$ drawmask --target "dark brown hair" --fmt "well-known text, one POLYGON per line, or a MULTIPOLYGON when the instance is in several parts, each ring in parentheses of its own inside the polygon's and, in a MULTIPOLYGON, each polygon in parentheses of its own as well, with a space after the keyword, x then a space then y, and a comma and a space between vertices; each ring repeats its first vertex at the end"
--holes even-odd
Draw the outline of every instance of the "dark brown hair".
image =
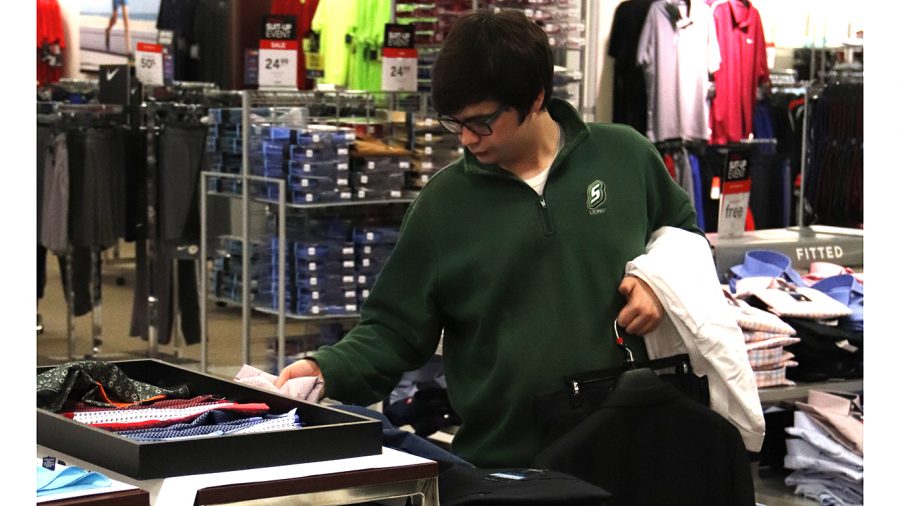
POLYGON ((546 108, 552 95, 553 75, 553 56, 546 33, 519 10, 498 11, 481 10, 461 17, 453 24, 432 70, 432 99, 435 110, 440 114, 454 114, 468 106, 486 100, 494 100, 517 110, 522 121, 542 88, 544 92, 542 108, 546 108))

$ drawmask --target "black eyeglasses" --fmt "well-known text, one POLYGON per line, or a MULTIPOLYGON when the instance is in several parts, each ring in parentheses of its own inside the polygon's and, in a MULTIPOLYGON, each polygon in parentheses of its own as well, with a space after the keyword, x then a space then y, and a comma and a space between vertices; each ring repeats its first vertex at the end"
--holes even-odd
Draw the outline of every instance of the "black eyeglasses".
POLYGON ((491 124, 498 118, 501 113, 509 107, 502 104, 496 111, 487 116, 471 118, 466 120, 459 120, 447 115, 440 116, 438 119, 442 126, 450 132, 459 135, 464 127, 473 133, 479 136, 488 136, 492 134, 491 124))

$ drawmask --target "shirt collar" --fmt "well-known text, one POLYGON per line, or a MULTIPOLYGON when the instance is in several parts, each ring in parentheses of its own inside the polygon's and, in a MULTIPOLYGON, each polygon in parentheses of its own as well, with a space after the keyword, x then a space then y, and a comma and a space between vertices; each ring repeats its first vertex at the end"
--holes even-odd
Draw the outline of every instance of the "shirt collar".
MULTIPOLYGON (((551 167, 559 165, 578 144, 589 135, 588 127, 574 107, 566 101, 558 98, 551 98, 547 108, 550 115, 558 124, 561 129, 564 143, 551 167)), ((467 174, 488 174, 492 175, 505 174, 511 174, 494 164, 481 164, 468 150, 464 150, 463 159, 464 169, 467 174)))
POLYGON ((752 5, 748 0, 746 6, 742 0, 728 0, 728 3, 732 17, 733 23, 743 30, 748 27, 751 21, 751 15, 752 5))

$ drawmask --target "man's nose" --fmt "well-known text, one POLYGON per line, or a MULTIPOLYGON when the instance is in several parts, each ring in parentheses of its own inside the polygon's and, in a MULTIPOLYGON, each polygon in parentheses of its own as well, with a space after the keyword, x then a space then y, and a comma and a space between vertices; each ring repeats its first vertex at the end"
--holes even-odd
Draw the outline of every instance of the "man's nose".
POLYGON ((480 140, 480 136, 474 133, 466 127, 464 125, 459 134, 460 138, 460 141, 463 146, 468 146, 476 143, 480 140))

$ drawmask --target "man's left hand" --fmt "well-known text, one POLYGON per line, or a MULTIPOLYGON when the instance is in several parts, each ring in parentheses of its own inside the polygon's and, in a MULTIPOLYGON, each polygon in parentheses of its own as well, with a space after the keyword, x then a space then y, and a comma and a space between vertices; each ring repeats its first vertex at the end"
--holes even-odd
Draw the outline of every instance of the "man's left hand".
POLYGON ((664 310, 659 300, 651 288, 642 280, 636 276, 626 275, 617 289, 626 299, 626 304, 618 314, 617 321, 619 325, 632 335, 642 336, 656 329, 661 322, 664 310))

